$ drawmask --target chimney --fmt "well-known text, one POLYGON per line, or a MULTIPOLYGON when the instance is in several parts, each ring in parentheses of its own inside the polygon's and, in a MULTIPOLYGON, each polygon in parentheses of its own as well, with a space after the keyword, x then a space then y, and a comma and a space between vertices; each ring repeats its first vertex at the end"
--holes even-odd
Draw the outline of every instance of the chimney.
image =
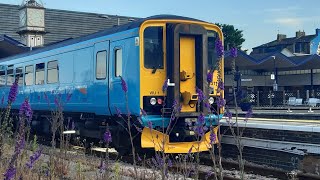
POLYGON ((320 35, 320 29, 318 27, 316 30, 316 34, 317 36, 320 35))
POLYGON ((286 38, 286 35, 284 34, 277 34, 277 41, 280 41, 286 38))
POLYGON ((305 36, 305 32, 304 31, 300 31, 300 30, 296 32, 296 38, 301 38, 299 37, 305 36))

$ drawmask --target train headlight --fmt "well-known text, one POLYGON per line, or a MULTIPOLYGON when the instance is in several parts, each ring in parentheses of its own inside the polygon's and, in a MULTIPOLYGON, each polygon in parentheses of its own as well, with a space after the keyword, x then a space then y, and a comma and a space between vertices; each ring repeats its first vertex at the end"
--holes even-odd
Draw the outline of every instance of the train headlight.
POLYGON ((155 105, 157 102, 156 98, 151 98, 150 100, 150 104, 153 105, 155 105))
POLYGON ((211 106, 214 102, 214 98, 212 97, 211 96, 208 100, 208 101, 211 106))

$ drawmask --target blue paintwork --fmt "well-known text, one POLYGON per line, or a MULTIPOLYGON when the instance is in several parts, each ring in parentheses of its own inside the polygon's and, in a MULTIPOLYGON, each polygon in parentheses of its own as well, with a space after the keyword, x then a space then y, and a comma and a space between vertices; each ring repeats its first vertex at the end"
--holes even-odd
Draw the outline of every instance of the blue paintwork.
MULTIPOLYGON (((15 58, 9 58, 4 61, 0 62, 0 65, 14 65, 15 68, 55 60, 59 60, 59 83, 51 84, 46 83, 41 85, 23 86, 19 87, 19 93, 16 101, 11 108, 18 109, 25 98, 29 98, 31 106, 33 110, 51 110, 56 108, 55 101, 57 97, 64 103, 63 107, 65 111, 72 112, 83 112, 94 113, 97 115, 106 115, 115 114, 114 108, 110 108, 109 105, 119 107, 121 111, 126 112, 124 95, 121 89, 120 78, 114 76, 114 62, 113 47, 120 44, 123 48, 123 78, 127 81, 129 89, 128 97, 129 105, 129 110, 132 115, 140 115, 140 102, 139 97, 140 88, 139 84, 140 80, 139 68, 140 70, 139 50, 139 46, 135 46, 135 37, 139 37, 139 28, 135 28, 113 34, 109 34, 104 36, 99 36, 65 46, 56 46, 59 48, 47 48, 47 51, 38 50, 39 53, 28 53, 24 56, 20 55, 15 58), (108 71, 109 77, 104 80, 96 80, 95 75, 95 64, 96 52, 104 49, 108 51, 108 71), (72 94, 70 100, 66 103, 68 95, 72 94)), ((7 97, 11 84, 6 87, 0 87, 0 93, 4 98, 5 103, 1 107, 6 106, 7 97)), ((45 67, 45 80, 47 73, 47 67, 45 67)))
POLYGON ((316 36, 315 38, 311 40, 310 45, 310 54, 318 54, 317 51, 318 51, 318 47, 320 44, 320 29, 316 29, 316 36))

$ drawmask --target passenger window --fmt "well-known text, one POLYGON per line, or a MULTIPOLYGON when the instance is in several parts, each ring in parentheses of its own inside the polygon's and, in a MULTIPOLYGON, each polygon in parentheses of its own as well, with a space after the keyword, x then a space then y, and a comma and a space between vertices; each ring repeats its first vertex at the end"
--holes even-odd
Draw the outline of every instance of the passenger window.
POLYGON ((163 69, 164 64, 163 55, 163 28, 161 27, 149 27, 144 30, 144 67, 148 69, 163 69))
POLYGON ((21 67, 17 68, 16 69, 16 78, 18 78, 18 84, 19 86, 23 86, 23 68, 21 67))
POLYGON ((58 61, 56 60, 54 61, 52 61, 48 62, 47 69, 47 82, 48 84, 53 83, 57 83, 59 80, 59 76, 58 61))
POLYGON ((106 79, 106 74, 107 58, 107 52, 105 51, 99 51, 101 52, 97 52, 96 59, 96 79, 106 79))
POLYGON ((30 66, 26 66, 25 69, 25 85, 33 85, 33 80, 34 82, 33 76, 34 72, 33 72, 34 70, 33 65, 28 65, 30 66))
POLYGON ((15 81, 14 76, 14 70, 13 65, 9 65, 11 66, 8 66, 7 73, 7 82, 8 86, 11 86, 14 82, 15 81))
POLYGON ((116 49, 115 52, 115 75, 116 77, 121 76, 122 76, 122 49, 116 49))
POLYGON ((5 68, 6 67, 2 66, 0 68, 1 68, 0 73, 0 87, 2 87, 6 85, 6 81, 5 68))
POLYGON ((36 78, 35 84, 38 85, 44 84, 45 80, 44 73, 45 67, 45 63, 38 63, 40 64, 36 64, 36 73, 35 80, 36 78))

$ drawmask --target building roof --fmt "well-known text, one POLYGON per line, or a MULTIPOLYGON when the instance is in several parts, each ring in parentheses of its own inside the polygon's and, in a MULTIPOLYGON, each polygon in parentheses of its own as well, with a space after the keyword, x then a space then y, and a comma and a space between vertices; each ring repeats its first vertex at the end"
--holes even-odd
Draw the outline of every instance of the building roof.
POLYGON ((32 51, 29 51, 22 54, 16 54, 18 55, 8 57, 4 59, 1 59, 1 61, 5 61, 20 57, 27 56, 38 53, 51 50, 57 48, 62 47, 89 40, 93 38, 96 38, 111 34, 128 30, 139 27, 144 21, 154 19, 169 19, 190 20, 199 21, 203 22, 203 21, 191 18, 179 16, 171 15, 156 15, 158 16, 153 16, 145 18, 141 18, 135 21, 125 24, 117 26, 111 27, 113 28, 108 28, 95 33, 83 36, 77 38, 73 38, 61 41, 62 42, 53 43, 44 47, 38 48, 32 51))
MULTIPOLYGON (((243 51, 238 51, 238 55, 235 59, 237 67, 241 70, 254 70, 271 71, 275 68, 282 70, 293 70, 298 69, 302 70, 309 69, 320 69, 320 56, 315 54, 313 55, 304 55, 302 56, 288 55, 286 49, 270 53, 247 55, 243 51)), ((231 62, 234 58, 231 57, 229 52, 225 52, 225 68, 231 70, 231 62)))
MULTIPOLYGON (((112 27, 119 24, 124 24, 128 23, 132 19, 140 19, 135 17, 129 17, 113 15, 102 14, 70 11, 51 9, 46 9, 45 16, 45 26, 47 33, 44 37, 44 43, 47 44, 52 43, 66 39, 79 37, 84 35, 91 34, 104 29, 112 27)), ((20 41, 20 37, 17 33, 19 26, 19 10, 20 6, 17 5, 3 4, 0 3, 0 34, 5 34, 9 36, 18 41, 20 41)))
POLYGON ((269 47, 283 45, 289 45, 293 44, 297 42, 309 42, 317 36, 315 35, 305 35, 307 36, 295 37, 285 38, 281 40, 275 40, 261 45, 253 48, 254 49, 266 47, 269 47))
POLYGON ((28 51, 29 48, 25 47, 25 45, 5 35, 0 35, 0 58, 2 58, 10 56, 16 54, 22 53, 28 51))

